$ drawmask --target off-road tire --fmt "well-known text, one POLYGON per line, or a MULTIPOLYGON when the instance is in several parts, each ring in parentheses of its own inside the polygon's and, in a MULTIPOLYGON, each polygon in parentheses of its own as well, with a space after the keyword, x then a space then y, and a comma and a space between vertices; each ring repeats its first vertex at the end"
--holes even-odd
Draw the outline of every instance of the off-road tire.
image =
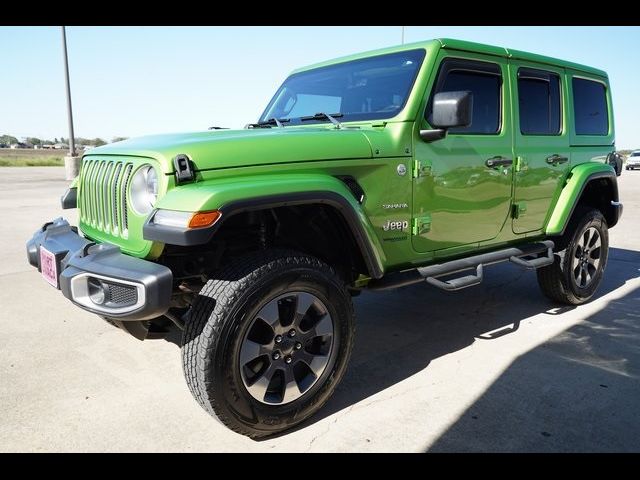
POLYGON ((300 423, 318 411, 330 397, 345 373, 354 341, 355 321, 351 298, 343 282, 331 267, 314 257, 292 251, 275 250, 250 254, 231 262, 219 271, 205 284, 194 303, 185 325, 181 349, 184 373, 189 389, 199 404, 209 413, 235 432, 254 438, 259 438, 282 432, 300 423), (311 388, 298 399, 286 404, 272 405, 259 402, 248 392, 242 380, 238 358, 243 337, 255 314, 266 302, 288 291, 306 291, 323 301, 333 318, 335 357, 311 388))
POLYGON ((537 275, 538 283, 543 293, 552 300, 569 305, 578 305, 588 302, 594 295, 602 280, 608 257, 608 227, 605 219, 599 210, 586 207, 578 207, 571 219, 564 235, 556 241, 555 260, 553 264, 537 269, 537 275), (596 228, 601 240, 600 255, 600 261, 592 280, 583 289, 579 286, 573 274, 571 266, 579 241, 589 228, 596 228))

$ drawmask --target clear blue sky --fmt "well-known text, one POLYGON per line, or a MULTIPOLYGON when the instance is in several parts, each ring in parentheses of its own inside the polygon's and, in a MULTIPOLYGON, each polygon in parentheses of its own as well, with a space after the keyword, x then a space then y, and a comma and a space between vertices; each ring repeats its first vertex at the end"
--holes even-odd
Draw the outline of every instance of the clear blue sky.
MULTIPOLYGON (((296 67, 356 52, 399 44, 401 39, 401 27, 68 27, 67 34, 76 136, 88 137, 138 136, 143 134, 199 130, 215 125, 235 128, 256 120, 280 83, 296 67)), ((451 37, 515 48, 583 63, 606 70, 610 76, 613 93, 618 148, 640 148, 639 114, 640 110, 640 27, 412 27, 405 29, 405 42, 441 37, 451 37)), ((0 27, 0 54, 2 61, 0 80, 0 135, 52 137, 68 137, 60 27, 0 27)))

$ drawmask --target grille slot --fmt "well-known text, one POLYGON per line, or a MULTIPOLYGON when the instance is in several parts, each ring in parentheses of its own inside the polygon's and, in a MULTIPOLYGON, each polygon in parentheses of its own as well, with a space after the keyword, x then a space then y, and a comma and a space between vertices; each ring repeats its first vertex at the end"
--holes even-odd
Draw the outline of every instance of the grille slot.
POLYGON ((111 235, 127 238, 128 234, 127 203, 127 190, 133 167, 132 163, 115 160, 94 160, 84 159, 80 179, 80 194, 79 205, 81 209, 80 213, 82 221, 94 228, 105 232, 111 235))
POLYGON ((134 286, 107 283, 108 292, 107 293, 107 303, 114 304, 119 307, 135 305, 138 300, 137 290, 134 286))

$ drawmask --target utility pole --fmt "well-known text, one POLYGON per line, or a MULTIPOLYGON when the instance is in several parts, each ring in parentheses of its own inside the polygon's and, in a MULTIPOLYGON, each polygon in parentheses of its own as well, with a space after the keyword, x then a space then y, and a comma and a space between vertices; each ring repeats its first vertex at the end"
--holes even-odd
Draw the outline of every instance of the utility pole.
POLYGON ((77 176, 79 168, 79 158, 76 153, 75 146, 73 125, 72 108, 69 75, 68 58, 65 26, 62 26, 63 53, 64 53, 65 80, 66 88, 67 103, 69 130, 69 155, 65 158, 66 180, 71 180, 77 176))
POLYGON ((401 44, 404 44, 405 28, 405 26, 402 26, 401 29, 401 44))

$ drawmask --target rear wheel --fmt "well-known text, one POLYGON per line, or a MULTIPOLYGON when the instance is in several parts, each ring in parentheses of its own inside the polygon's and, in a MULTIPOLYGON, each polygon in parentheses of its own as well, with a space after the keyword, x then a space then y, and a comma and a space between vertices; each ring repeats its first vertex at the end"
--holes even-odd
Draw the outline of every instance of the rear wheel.
POLYGON ((321 408, 331 395, 345 372, 354 339, 354 315, 350 297, 342 281, 328 265, 313 257, 293 252, 260 252, 232 262, 204 286, 193 306, 184 330, 182 352, 185 377, 192 393, 201 406, 234 431, 255 438, 280 432, 301 422, 321 408))
POLYGON ((567 233, 557 242, 557 250, 554 263, 548 266, 537 270, 538 283, 546 296, 561 303, 576 305, 584 303, 591 299, 600 285, 608 257, 608 228, 605 218, 598 210, 582 208, 575 214, 567 228, 567 233))

